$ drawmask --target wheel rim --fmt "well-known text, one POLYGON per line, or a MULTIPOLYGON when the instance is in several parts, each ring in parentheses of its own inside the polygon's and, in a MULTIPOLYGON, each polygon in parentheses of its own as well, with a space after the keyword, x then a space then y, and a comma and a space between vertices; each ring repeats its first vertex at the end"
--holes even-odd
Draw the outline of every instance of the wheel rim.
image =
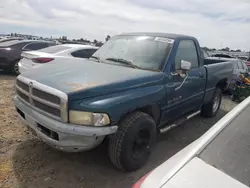
POLYGON ((147 130, 140 130, 137 134, 134 140, 132 149, 133 153, 133 157, 137 159, 139 158, 150 150, 150 137, 151 139, 150 132, 147 130))
POLYGON ((14 68, 15 73, 19 74, 19 68, 18 63, 15 63, 14 68))
POLYGON ((214 100, 213 107, 213 111, 214 113, 218 110, 220 102, 220 98, 217 94, 214 100))

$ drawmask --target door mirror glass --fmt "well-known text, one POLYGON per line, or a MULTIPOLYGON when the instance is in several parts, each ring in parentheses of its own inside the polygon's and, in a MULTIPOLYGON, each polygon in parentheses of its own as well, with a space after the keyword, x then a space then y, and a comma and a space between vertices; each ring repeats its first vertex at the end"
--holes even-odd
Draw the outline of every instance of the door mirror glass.
POLYGON ((187 71, 191 69, 191 64, 192 66, 191 62, 185 61, 186 60, 181 60, 181 70, 187 71))

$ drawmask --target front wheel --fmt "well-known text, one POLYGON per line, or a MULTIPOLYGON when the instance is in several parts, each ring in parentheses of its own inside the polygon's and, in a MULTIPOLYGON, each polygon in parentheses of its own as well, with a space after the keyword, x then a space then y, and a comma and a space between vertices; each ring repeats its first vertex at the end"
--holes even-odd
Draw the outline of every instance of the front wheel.
POLYGON ((14 62, 12 66, 12 73, 16 75, 19 75, 20 74, 19 69, 19 64, 18 66, 19 61, 18 60, 14 62))
POLYGON ((130 114, 126 117, 120 122, 118 131, 110 138, 109 147, 109 156, 112 163, 119 169, 129 172, 134 171, 142 167, 147 161, 149 157, 156 140, 157 133, 156 129, 156 125, 154 121, 151 116, 142 112, 135 112, 130 114))
POLYGON ((214 94, 211 101, 207 104, 205 104, 202 106, 201 113, 202 116, 211 118, 212 117, 216 116, 216 115, 218 112, 219 111, 222 99, 222 93, 220 88, 216 88, 216 91, 215 89, 214 94))

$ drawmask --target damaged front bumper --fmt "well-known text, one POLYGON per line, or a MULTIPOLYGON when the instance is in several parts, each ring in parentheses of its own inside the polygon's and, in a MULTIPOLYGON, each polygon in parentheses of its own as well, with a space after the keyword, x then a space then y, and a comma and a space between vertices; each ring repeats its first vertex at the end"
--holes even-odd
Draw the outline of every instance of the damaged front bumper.
POLYGON ((39 138, 45 142, 49 145, 57 149, 68 152, 76 152, 88 150, 92 149, 99 145, 104 139, 106 135, 112 134, 116 132, 118 127, 116 126, 99 127, 85 126, 79 126, 71 124, 60 122, 44 115, 36 111, 26 104, 16 96, 14 99, 15 106, 19 116, 23 122, 29 126, 37 136, 39 138))

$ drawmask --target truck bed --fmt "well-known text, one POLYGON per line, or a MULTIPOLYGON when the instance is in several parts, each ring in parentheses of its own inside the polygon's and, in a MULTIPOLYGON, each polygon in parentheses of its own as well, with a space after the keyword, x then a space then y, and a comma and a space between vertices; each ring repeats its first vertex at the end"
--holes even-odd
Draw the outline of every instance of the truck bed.
POLYGON ((208 65, 215 64, 223 62, 232 62, 233 64, 233 62, 238 60, 230 58, 225 58, 211 57, 207 57, 209 58, 205 58, 204 61, 204 65, 208 65))
POLYGON ((206 69, 207 80, 206 85, 206 92, 204 100, 204 103, 206 103, 211 100, 212 96, 213 96, 214 90, 216 86, 215 84, 216 82, 217 84, 221 82, 224 85, 220 88, 223 88, 224 91, 227 90, 228 86, 232 79, 233 75, 233 62, 231 61, 216 61, 215 59, 214 63, 210 64, 204 65, 206 69))
POLYGON ((205 65, 208 77, 207 78, 207 87, 205 88, 209 89, 215 87, 214 83, 218 83, 219 80, 224 80, 226 79, 228 83, 231 81, 233 74, 233 64, 234 63, 226 61, 228 62, 222 61, 224 62, 217 62, 212 64, 206 65, 205 65))

